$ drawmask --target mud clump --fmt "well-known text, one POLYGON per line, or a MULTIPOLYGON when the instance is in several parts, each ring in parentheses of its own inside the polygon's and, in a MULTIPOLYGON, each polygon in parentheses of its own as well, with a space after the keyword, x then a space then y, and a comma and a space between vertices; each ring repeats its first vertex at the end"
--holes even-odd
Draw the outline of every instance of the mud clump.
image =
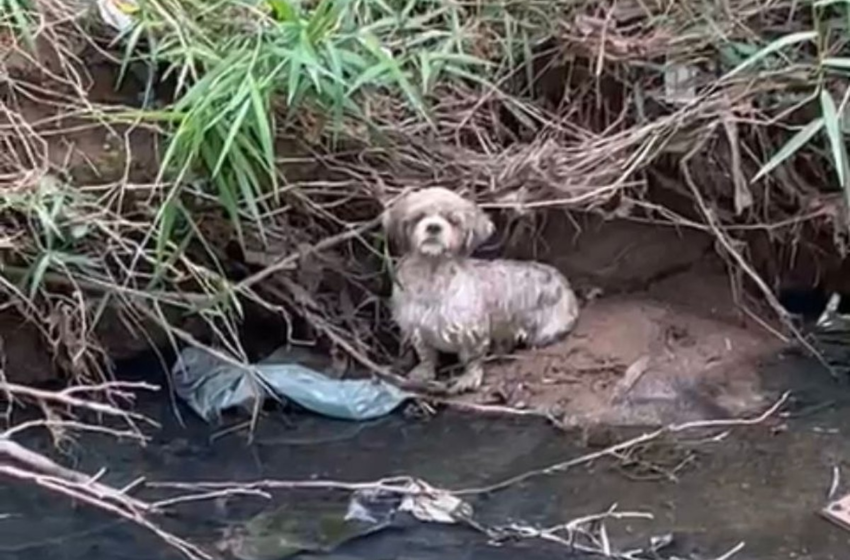
POLYGON ((521 351, 491 362, 486 368, 485 385, 479 393, 463 398, 477 403, 495 403, 553 414, 567 426, 597 425, 655 425, 741 415, 761 408, 771 396, 764 393, 759 380, 759 362, 782 349, 782 342, 772 334, 742 317, 735 305, 723 276, 698 267, 664 280, 644 291, 604 297, 587 303, 573 333, 561 343, 541 349, 521 351))

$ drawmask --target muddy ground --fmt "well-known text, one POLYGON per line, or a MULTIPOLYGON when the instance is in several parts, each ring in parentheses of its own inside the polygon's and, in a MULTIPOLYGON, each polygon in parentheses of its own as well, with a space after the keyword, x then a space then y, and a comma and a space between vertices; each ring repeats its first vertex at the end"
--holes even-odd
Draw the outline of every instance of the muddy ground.
POLYGON ((776 321, 750 297, 736 290, 727 267, 714 253, 710 237, 701 234, 619 220, 607 221, 591 218, 579 229, 564 215, 559 222, 551 216, 543 232, 544 250, 537 249, 541 243, 508 242, 505 254, 522 258, 537 258, 552 263, 568 276, 584 299, 578 326, 566 340, 543 349, 518 351, 509 356, 494 357, 486 366, 485 386, 479 393, 458 399, 466 403, 504 405, 553 415, 566 425, 610 424, 644 425, 733 416, 757 409, 776 395, 762 390, 757 371, 761 361, 774 355, 785 344, 776 334, 776 321))
MULTIPOLYGON (((615 221, 579 237, 577 241, 560 238, 548 240, 558 248, 538 257, 558 266, 572 280, 583 299, 581 316, 575 331, 561 343, 538 350, 522 350, 510 356, 495 357, 486 366, 485 386, 477 393, 457 399, 465 403, 500 405, 552 415, 566 425, 643 425, 732 416, 755 410, 776 395, 763 391, 757 373, 760 362, 780 349, 784 342, 754 317, 763 316, 765 324, 775 323, 762 307, 747 313, 734 293, 727 269, 699 236, 682 238, 673 230, 615 221), (651 254, 678 243, 680 250, 670 253, 671 258, 651 254), (626 254, 618 260, 609 257, 612 250, 626 254), (614 243, 627 238, 638 246, 614 243)), ((42 382, 58 374, 33 326, 14 320, 0 321, 0 328, 7 346, 6 373, 12 381, 42 382)), ((124 332, 115 318, 108 314, 97 328, 114 358, 126 358, 146 349, 147 341, 124 332)), ((163 337, 156 342, 168 344, 163 337)))

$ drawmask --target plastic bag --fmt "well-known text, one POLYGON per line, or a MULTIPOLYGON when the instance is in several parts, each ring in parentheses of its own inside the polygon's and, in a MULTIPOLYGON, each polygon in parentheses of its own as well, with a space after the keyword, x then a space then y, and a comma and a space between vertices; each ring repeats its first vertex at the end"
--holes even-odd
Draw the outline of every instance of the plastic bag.
POLYGON ((300 364, 283 361, 282 354, 278 351, 256 365, 237 366, 203 349, 188 346, 180 354, 172 369, 177 394, 200 416, 208 421, 217 418, 224 410, 235 407, 251 407, 257 399, 273 398, 288 399, 313 412, 333 418, 351 420, 369 420, 389 414, 413 395, 383 381, 368 379, 334 379, 300 364))

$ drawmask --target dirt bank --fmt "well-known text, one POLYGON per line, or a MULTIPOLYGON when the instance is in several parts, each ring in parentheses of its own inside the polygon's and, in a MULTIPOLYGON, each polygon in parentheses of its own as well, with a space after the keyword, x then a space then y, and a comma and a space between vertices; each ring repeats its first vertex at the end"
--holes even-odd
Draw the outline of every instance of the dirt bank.
MULTIPOLYGON (((751 318, 765 309, 755 309, 748 315, 736 300, 725 264, 713 252, 711 238, 698 232, 579 215, 577 219, 553 212, 541 227, 531 230, 514 229, 488 247, 490 255, 542 260, 554 264, 569 277, 585 301, 577 330, 565 342, 537 351, 527 351, 488 363, 484 389, 460 401, 503 405, 554 414, 565 424, 655 424, 742 414, 763 405, 765 398, 758 380, 759 361, 780 349, 780 340, 751 318)), ((19 320, 0 322, 0 336, 15 349, 6 356, 6 373, 14 381, 39 382, 56 373, 36 329, 23 327, 19 320)), ((97 335, 113 358, 126 358, 144 350, 151 342, 164 348, 171 342, 151 324, 146 327, 157 335, 150 340, 126 328, 118 315, 110 311, 96 324, 97 335)))
POLYGON ((767 396, 760 390, 759 361, 775 354, 784 344, 753 317, 764 310, 745 311, 735 297, 725 265, 712 253, 710 239, 698 234, 619 221, 603 223, 598 221, 580 232, 571 232, 570 221, 549 222, 542 239, 546 247, 543 257, 565 272, 587 297, 576 329, 564 342, 544 349, 521 352, 489 362, 483 391, 460 400, 482 404, 499 404, 551 413, 567 424, 658 424, 736 415, 762 407, 767 396))
MULTIPOLYGON (((714 236, 702 229, 645 223, 581 212, 550 209, 522 214, 499 213, 499 233, 484 251, 486 256, 537 259, 554 264, 568 276, 586 302, 577 331, 562 344, 489 364, 486 387, 468 400, 555 412, 567 423, 652 423, 741 413, 764 401, 756 376, 759 359, 776 352, 780 342, 751 317, 769 318, 764 309, 741 310, 742 289, 717 255, 714 236)), ((8 59, 5 66, 19 81, 7 103, 43 139, 36 156, 52 169, 61 169, 73 184, 90 195, 110 200, 105 207, 132 222, 135 211, 154 213, 159 187, 151 184, 159 168, 160 137, 150 128, 98 124, 70 113, 61 102, 69 92, 32 89, 40 82, 50 83, 48 71, 58 71, 57 60, 49 59, 40 71, 24 60, 8 59), (131 208, 134 197, 145 202, 131 208)), ((388 315, 374 279, 387 276, 385 270, 363 270, 350 271, 350 277, 334 284, 321 277, 330 267, 318 266, 317 279, 304 280, 306 266, 303 258, 284 286, 297 295, 279 298, 266 310, 246 307, 252 314, 266 312, 282 323, 292 308, 319 300, 335 313, 339 331, 367 327, 387 332, 388 315)), ((8 310, 0 314, 0 334, 7 349, 4 366, 7 377, 17 382, 38 382, 57 376, 60 366, 55 350, 64 344, 59 333, 23 322, 20 313, 8 310)), ((257 273, 267 264, 312 243, 314 225, 293 206, 278 213, 294 223, 279 227, 278 249, 272 243, 250 258, 229 252, 233 235, 220 211, 196 212, 197 226, 213 251, 244 274, 257 273)), ((174 341, 154 324, 146 324, 146 334, 113 309, 95 314, 103 293, 90 294, 78 320, 88 331, 112 358, 127 358, 154 345, 166 347, 174 341)), ((106 106, 137 106, 140 84, 130 76, 122 88, 116 90, 117 68, 101 56, 80 50, 79 56, 88 62, 80 86, 85 88, 88 101, 106 106)), ((753 256, 777 287, 788 268, 785 253, 774 255, 770 242, 753 256)), ((297 175, 313 181, 327 178, 315 160, 284 172, 292 182, 297 175)), ((197 338, 203 329, 188 317, 174 317, 174 324, 197 338)), ((821 282, 817 274, 789 274, 803 287, 821 282)), ((368 347, 376 336, 355 348, 383 359, 390 353, 368 347)), ((338 259, 344 272, 363 263, 351 255, 338 259)), ((281 326, 278 340, 268 340, 268 346, 285 343, 286 330, 281 326)), ((797 269, 812 270, 811 263, 803 259, 797 269)), ((247 327, 244 338, 259 338, 247 327)), ((0 114, 0 125, 11 125, 0 114)))

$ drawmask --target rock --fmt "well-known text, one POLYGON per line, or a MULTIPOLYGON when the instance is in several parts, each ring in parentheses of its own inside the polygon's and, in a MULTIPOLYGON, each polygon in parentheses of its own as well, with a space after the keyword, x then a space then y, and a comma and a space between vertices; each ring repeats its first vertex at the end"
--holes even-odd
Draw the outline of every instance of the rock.
POLYGON ((37 327, 30 322, 23 319, 18 313, 8 309, 0 312, 0 337, 2 344, 3 371, 8 382, 28 385, 44 383, 58 378, 60 374, 53 360, 49 349, 37 327))

